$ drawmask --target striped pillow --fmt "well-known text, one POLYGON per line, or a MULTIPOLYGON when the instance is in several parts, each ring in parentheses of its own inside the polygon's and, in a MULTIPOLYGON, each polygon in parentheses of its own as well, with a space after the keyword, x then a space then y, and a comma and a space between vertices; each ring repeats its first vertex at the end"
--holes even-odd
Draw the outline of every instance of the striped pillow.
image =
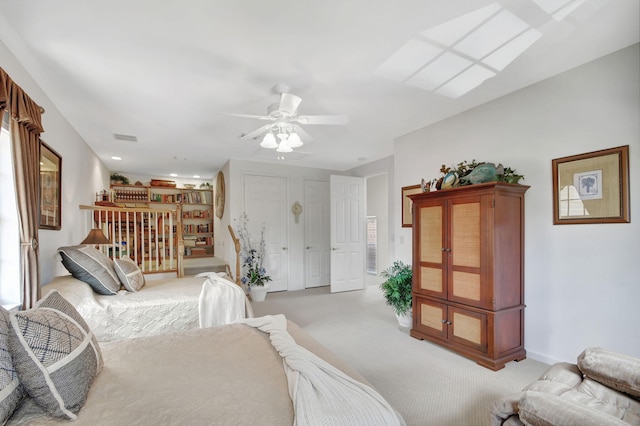
POLYGON ((33 309, 13 313, 10 318, 12 331, 9 335, 9 345, 18 376, 26 391, 45 411, 56 417, 75 420, 79 411, 84 404, 91 384, 102 368, 102 355, 97 342, 86 323, 69 302, 64 299, 57 291, 51 290, 33 309))
POLYGON ((73 277, 87 283, 93 288, 96 293, 103 295, 116 295, 120 288, 120 282, 114 269, 112 260, 100 251, 90 246, 71 246, 69 247, 61 247, 57 249, 61 255, 63 264, 73 277))
POLYGON ((122 257, 124 258, 114 260, 114 268, 121 283, 129 292, 136 292, 144 286, 145 280, 143 273, 134 261, 127 257, 122 257))

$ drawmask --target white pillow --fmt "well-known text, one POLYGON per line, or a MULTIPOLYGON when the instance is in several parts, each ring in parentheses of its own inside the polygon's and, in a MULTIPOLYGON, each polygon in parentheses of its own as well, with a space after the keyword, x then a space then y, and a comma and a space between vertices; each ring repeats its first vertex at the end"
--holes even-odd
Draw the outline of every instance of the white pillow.
POLYGON ((102 355, 97 342, 86 323, 71 304, 53 289, 33 309, 12 313, 10 318, 12 331, 9 335, 9 345, 18 376, 26 391, 47 413, 56 417, 75 420, 78 412, 84 404, 91 384, 102 368, 102 355))
POLYGON ((128 257, 122 257, 124 258, 114 260, 114 268, 121 284, 130 292, 136 292, 144 286, 145 282, 144 275, 136 263, 128 257))

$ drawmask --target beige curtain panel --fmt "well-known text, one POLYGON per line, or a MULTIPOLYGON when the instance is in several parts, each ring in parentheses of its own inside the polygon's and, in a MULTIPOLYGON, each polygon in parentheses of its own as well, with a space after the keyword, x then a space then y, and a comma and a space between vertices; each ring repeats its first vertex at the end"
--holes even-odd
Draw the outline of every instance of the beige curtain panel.
POLYGON ((39 145, 40 134, 44 131, 41 121, 42 109, 16 84, 12 80, 4 70, 0 67, 0 118, 6 109, 9 113, 11 139, 15 174, 21 246, 21 264, 22 308, 27 309, 32 307, 40 297, 39 279, 38 246, 39 164, 39 145))

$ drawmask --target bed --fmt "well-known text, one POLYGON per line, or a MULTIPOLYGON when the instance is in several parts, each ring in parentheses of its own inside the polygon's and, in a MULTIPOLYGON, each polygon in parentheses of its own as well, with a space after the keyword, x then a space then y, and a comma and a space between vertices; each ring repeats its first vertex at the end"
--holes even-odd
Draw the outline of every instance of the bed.
MULTIPOLYGON (((200 317, 199 303, 207 276, 177 278, 153 280, 147 280, 144 286, 136 292, 121 290, 115 295, 101 295, 95 292, 90 285, 69 275, 57 277, 41 289, 43 295, 54 289, 61 293, 78 311, 87 322, 98 341, 102 342, 155 335, 198 328, 200 317)), ((246 301, 246 315, 251 316, 250 302, 246 301)))
MULTIPOLYGON (((250 303, 240 288, 217 273, 204 273, 193 277, 147 280, 134 262, 127 258, 112 260, 91 246, 72 246, 58 248, 63 265, 72 274, 57 277, 40 289, 43 295, 52 290, 56 290, 69 301, 87 322, 98 341, 104 342, 123 339, 148 336, 198 328, 202 316, 212 318, 212 311, 225 314, 224 318, 218 314, 217 324, 229 323, 233 319, 252 315, 250 303), (213 285, 221 286, 227 290, 202 294, 213 285), (202 296, 208 296, 205 304, 202 296)), ((215 325, 210 320, 207 325, 215 325)))
MULTIPOLYGON (((84 341, 78 346, 87 357, 78 364, 81 369, 98 370, 97 375, 88 388, 86 399, 71 417, 74 425, 170 425, 174 424, 299 425, 404 425, 403 420, 366 381, 293 323, 279 316, 240 320, 246 322, 167 334, 101 343, 95 349, 90 331, 82 333, 84 341), (102 369, 99 361, 87 362, 101 353, 102 369)), ((8 420, 8 425, 53 425, 70 421, 50 416, 33 397, 26 397, 17 407, 8 420)), ((36 306, 35 310, 43 314, 74 318, 73 314, 66 314, 56 293, 52 291, 48 306, 36 306)), ((63 394, 64 388, 62 384, 58 402, 77 397, 75 391, 63 394)), ((10 322, 15 330, 22 330, 18 319, 20 315, 12 314, 10 322)), ((52 365, 74 365, 75 360, 51 360, 52 365)), ((52 380, 57 386, 54 367, 41 368, 52 376, 52 380)), ((10 337, 11 351, 20 346, 15 337, 10 337)), ((30 359, 12 353, 17 364, 30 359)), ((69 357, 78 356, 78 348, 69 350, 69 357)), ((80 320, 76 328, 87 330, 80 320)), ((68 386, 66 375, 61 382, 68 386)), ((23 379, 24 367, 18 376, 23 379)), ((33 368, 26 371, 40 371, 33 368)))

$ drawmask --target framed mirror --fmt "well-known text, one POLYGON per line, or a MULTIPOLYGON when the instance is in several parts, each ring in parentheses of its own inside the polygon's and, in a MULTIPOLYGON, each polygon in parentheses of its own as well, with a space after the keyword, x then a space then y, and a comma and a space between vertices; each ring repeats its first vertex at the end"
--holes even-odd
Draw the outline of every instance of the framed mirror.
POLYGON ((40 188, 39 201, 40 210, 39 229, 61 230, 61 172, 62 160, 61 156, 41 140, 40 143, 40 188))

